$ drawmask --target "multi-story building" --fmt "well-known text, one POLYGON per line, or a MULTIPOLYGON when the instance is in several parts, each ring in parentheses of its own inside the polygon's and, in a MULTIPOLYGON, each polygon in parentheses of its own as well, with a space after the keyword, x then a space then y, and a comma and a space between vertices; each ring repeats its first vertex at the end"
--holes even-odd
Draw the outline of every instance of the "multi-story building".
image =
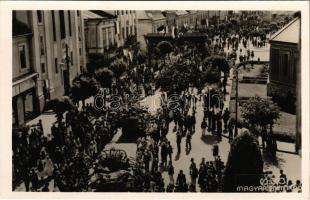
POLYGON ((141 50, 146 50, 146 44, 144 36, 149 33, 153 33, 164 32, 168 33, 167 28, 167 18, 163 15, 161 11, 157 11, 153 10, 155 11, 137 11, 138 28, 137 31, 137 41, 139 42, 141 50))
POLYGON ((85 69, 85 51, 84 36, 83 32, 84 28, 83 21, 80 11, 63 11, 37 10, 35 11, 13 11, 13 105, 14 124, 22 124, 29 119, 42 111, 44 107, 46 100, 56 98, 68 93, 73 79, 85 69))
POLYGON ((107 50, 117 45, 117 40, 116 27, 117 17, 116 15, 112 15, 103 11, 82 11, 83 13, 84 22, 85 30, 84 29, 85 35, 86 49, 87 53, 103 53, 107 50))
POLYGON ((109 14, 114 15, 117 17, 116 26, 116 39, 117 45, 118 47, 123 46, 127 38, 132 35, 137 35, 137 26, 136 11, 130 10, 105 10, 103 11, 109 14))

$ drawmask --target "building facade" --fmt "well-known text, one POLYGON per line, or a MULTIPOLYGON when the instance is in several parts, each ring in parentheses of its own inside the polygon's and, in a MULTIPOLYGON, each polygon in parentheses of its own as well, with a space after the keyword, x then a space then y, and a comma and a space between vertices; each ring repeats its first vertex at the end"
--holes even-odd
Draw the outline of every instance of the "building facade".
POLYGON ((22 124, 29 119, 38 114, 42 111, 47 100, 59 97, 69 93, 70 86, 73 79, 85 69, 85 47, 83 29, 84 31, 83 19, 80 11, 46 10, 36 10, 34 11, 13 11, 13 30, 13 114, 14 118, 13 123, 17 125, 22 124), (28 27, 27 36, 21 34, 19 30, 23 30, 28 27), (28 91, 32 94, 30 95, 23 93, 28 91), (34 102, 31 105, 30 101, 34 102), (30 110, 33 110, 30 115, 30 110), (20 100, 24 98, 24 101, 20 100))
POLYGON ((132 10, 102 10, 105 12, 111 15, 115 15, 117 19, 116 24, 116 42, 118 47, 124 46, 125 42, 128 37, 133 35, 137 35, 137 24, 136 11, 132 10))
POLYGON ((146 50, 147 47, 145 39, 145 35, 149 33, 154 33, 165 32, 168 34, 167 18, 163 15, 161 11, 137 11, 137 19, 138 23, 137 32, 137 41, 139 42, 141 50, 146 50))
POLYGON ((111 48, 115 47, 117 44, 117 40, 116 27, 117 17, 114 15, 104 14, 103 12, 105 11, 93 11, 95 12, 89 11, 83 11, 84 24, 85 28, 84 31, 85 35, 86 49, 87 53, 103 53, 111 48))

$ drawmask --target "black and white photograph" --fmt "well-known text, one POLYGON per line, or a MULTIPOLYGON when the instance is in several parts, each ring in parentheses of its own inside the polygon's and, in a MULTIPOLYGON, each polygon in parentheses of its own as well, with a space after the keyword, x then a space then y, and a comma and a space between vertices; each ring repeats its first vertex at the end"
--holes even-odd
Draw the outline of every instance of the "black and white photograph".
POLYGON ((13 193, 66 192, 175 193, 303 193, 302 183, 309 178, 302 173, 302 149, 303 135, 302 113, 301 70, 303 66, 301 60, 302 39, 301 35, 303 14, 300 10, 267 10, 257 9, 215 10, 209 8, 166 10, 163 5, 162 10, 142 9, 86 9, 17 9, 11 11, 12 85, 11 107, 12 131, 5 134, 12 140, 10 153, 12 166, 11 187, 13 193))

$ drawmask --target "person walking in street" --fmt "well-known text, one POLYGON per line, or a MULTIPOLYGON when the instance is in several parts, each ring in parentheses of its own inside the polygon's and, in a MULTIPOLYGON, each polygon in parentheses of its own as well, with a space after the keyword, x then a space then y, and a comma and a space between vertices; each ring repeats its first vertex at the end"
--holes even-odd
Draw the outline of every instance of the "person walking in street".
POLYGON ((190 124, 191 128, 190 129, 193 134, 195 132, 196 118, 194 114, 193 113, 190 117, 190 124))
POLYGON ((158 157, 153 157, 152 166, 152 170, 151 170, 153 173, 157 171, 158 171, 158 157))
POLYGON ((204 117, 203 120, 201 124, 202 133, 202 137, 205 136, 207 125, 206 120, 204 117))
POLYGON ((196 180, 198 176, 198 170, 194 161, 194 158, 191 158, 190 173, 191 180, 191 184, 194 188, 195 190, 196 184, 196 180))
POLYGON ((181 132, 178 131, 177 134, 177 141, 176 139, 177 145, 177 151, 179 155, 181 151, 181 145, 182 137, 181 132))
POLYGON ((186 150, 191 150, 191 141, 192 137, 190 132, 188 132, 186 136, 186 150))
POLYGON ((212 112, 209 108, 207 115, 208 121, 208 131, 211 131, 212 129, 212 112))
POLYGON ((172 185, 174 185, 174 176, 173 178, 174 172, 174 168, 172 164, 172 162, 170 159, 168 167, 168 173, 171 186, 172 185))
POLYGON ((212 149, 213 153, 214 160, 216 160, 216 159, 219 155, 219 146, 216 144, 214 144, 212 149))
POLYGON ((168 155, 166 142, 162 142, 161 149, 161 159, 162 165, 164 168, 167 164, 167 155, 168 155))
POLYGON ((199 166, 199 168, 198 175, 199 173, 198 179, 198 183, 200 187, 201 191, 205 191, 204 190, 206 186, 206 180, 205 178, 207 174, 207 170, 205 162, 205 158, 202 158, 201 162, 199 166))
POLYGON ((222 118, 223 118, 224 126, 224 133, 228 132, 227 131, 227 130, 228 126, 227 128, 229 117, 230 117, 230 113, 227 107, 224 111, 222 118))
POLYGON ((187 190, 186 179, 185 175, 183 174, 183 170, 180 170, 179 174, 178 174, 176 183, 180 191, 181 192, 185 192, 187 190))
POLYGON ((216 130, 216 125, 217 115, 215 113, 214 109, 212 109, 211 114, 211 119, 212 117, 211 124, 212 125, 211 128, 212 134, 214 134, 216 130))
POLYGON ((143 157, 143 160, 145 168, 146 171, 149 172, 149 165, 151 158, 151 157, 148 151, 146 151, 143 157))
POLYGON ((261 133, 262 143, 263 150, 267 149, 266 148, 267 138, 267 128, 265 127, 263 127, 263 129, 261 133))
POLYGON ((172 161, 172 158, 173 148, 170 142, 171 141, 168 141, 167 150, 167 152, 169 157, 169 161, 172 161))

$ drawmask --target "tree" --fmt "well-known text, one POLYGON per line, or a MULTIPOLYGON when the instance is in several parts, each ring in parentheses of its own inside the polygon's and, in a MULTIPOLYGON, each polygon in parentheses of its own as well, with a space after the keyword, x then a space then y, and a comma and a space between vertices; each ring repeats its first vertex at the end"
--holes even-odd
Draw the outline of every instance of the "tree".
POLYGON ((247 131, 244 131, 236 137, 232 143, 226 166, 224 173, 224 192, 238 192, 237 189, 238 186, 260 186, 260 179, 263 172, 263 161, 261 153, 257 139, 251 134, 247 131))
POLYGON ((122 60, 124 59, 119 59, 121 58, 114 60, 110 65, 109 69, 112 71, 116 78, 120 78, 122 75, 126 70, 126 63, 122 60))
POLYGON ((140 65, 146 62, 147 58, 146 54, 144 53, 140 50, 139 49, 135 55, 135 59, 136 59, 138 64, 140 65))
POLYGON ((82 101, 83 105, 85 105, 85 99, 86 99, 94 95, 98 92, 99 88, 99 86, 96 80, 95 79, 82 74, 83 75, 80 75, 73 80, 71 89, 70 94, 71 98, 76 102, 82 101))
POLYGON ((100 83, 101 87, 106 88, 111 88, 112 83, 112 79, 114 75, 114 73, 110 70, 107 68, 101 68, 97 70, 96 69, 94 76, 96 80, 100 83))
POLYGON ((272 127, 276 120, 280 118, 280 109, 277 104, 272 102, 272 101, 267 99, 263 99, 257 96, 251 98, 242 105, 241 110, 241 114, 242 116, 248 124, 250 124, 253 129, 255 127, 253 126, 258 126, 265 127, 270 124, 270 130, 272 130, 272 127))
POLYGON ((230 68, 229 64, 228 63, 228 62, 225 57, 217 55, 212 55, 214 56, 207 57, 204 61, 204 63, 207 63, 211 64, 212 67, 219 67, 219 70, 225 73, 228 73, 230 68))
POLYGON ((164 61, 165 64, 165 59, 166 55, 173 51, 173 47, 171 43, 167 41, 163 41, 159 42, 156 46, 156 48, 155 48, 162 57, 164 61))
POLYGON ((44 110, 52 110, 56 113, 57 121, 59 121, 61 120, 63 116, 62 116, 64 112, 71 110, 75 110, 77 109, 75 105, 73 103, 71 99, 67 96, 63 96, 55 99, 53 99, 47 102, 44 108, 44 110))

